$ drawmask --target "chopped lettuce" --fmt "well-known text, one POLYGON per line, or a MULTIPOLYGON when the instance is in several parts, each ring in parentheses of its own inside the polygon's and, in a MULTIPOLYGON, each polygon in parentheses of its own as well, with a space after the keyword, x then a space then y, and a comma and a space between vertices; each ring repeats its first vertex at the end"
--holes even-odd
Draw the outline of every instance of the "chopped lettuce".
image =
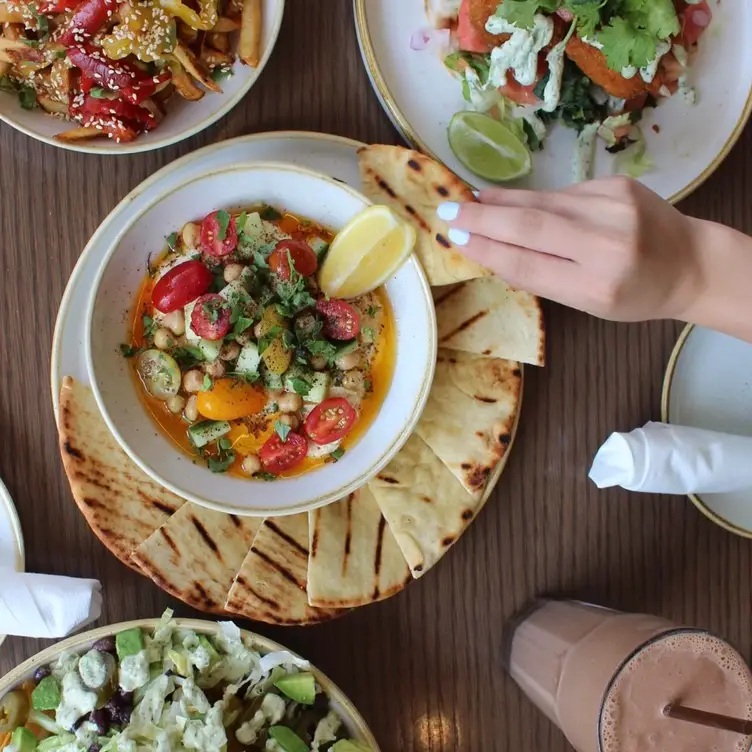
POLYGON ((629 146, 617 155, 615 160, 614 167, 615 172, 627 175, 635 179, 639 178, 647 172, 654 168, 654 162, 647 149, 647 145, 643 137, 629 146))

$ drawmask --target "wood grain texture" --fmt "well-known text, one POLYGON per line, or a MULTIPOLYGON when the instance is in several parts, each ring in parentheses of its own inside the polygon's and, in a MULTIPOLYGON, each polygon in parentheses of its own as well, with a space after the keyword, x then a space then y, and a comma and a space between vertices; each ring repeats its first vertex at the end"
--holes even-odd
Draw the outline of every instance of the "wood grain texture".
MULTIPOLYGON (((503 621, 530 598, 543 593, 568 593, 618 608, 643 610, 711 629, 733 641, 749 659, 752 652, 752 543, 732 536, 709 522, 685 499, 596 491, 585 476, 594 451, 612 430, 625 430, 658 417, 662 374, 680 326, 670 323, 629 326, 609 324, 554 306, 548 306, 549 350, 546 370, 527 369, 521 430, 499 489, 476 523, 432 573, 389 602, 364 608, 337 622, 305 629, 257 629, 308 656, 344 688, 370 722, 385 752, 414 749, 428 752, 541 750, 561 752, 569 749, 560 733, 526 700, 502 670, 500 657, 503 621)), ((88 530, 70 495, 59 460, 49 394, 49 358, 55 315, 68 277, 82 248, 101 220, 131 188, 168 162, 201 146, 249 132, 282 129, 326 131, 372 142, 399 142, 372 92, 357 51, 350 0, 290 0, 280 43, 258 85, 233 113, 209 130, 177 146, 137 157, 101 157, 66 153, 38 143, 0 123, 0 354, 0 424, 3 436, 0 472, 16 501, 26 537, 29 570, 100 578, 106 594, 102 623, 159 615, 167 605, 183 616, 196 615, 114 560, 88 530)), ((752 131, 748 131, 724 166, 682 208, 752 233, 752 131)), ((0 671, 4 672, 42 647, 42 641, 10 639, 0 649, 0 671)))

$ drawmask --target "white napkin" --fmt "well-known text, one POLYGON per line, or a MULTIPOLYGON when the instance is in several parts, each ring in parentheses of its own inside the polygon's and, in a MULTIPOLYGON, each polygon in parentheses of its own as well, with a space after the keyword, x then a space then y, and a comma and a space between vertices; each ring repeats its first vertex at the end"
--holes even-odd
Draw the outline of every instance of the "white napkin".
POLYGON ((95 580, 37 574, 19 573, 3 568, 0 572, 0 634, 42 638, 62 638, 99 618, 102 606, 101 584, 95 580))
POLYGON ((613 433, 596 454, 589 476, 599 488, 621 486, 627 490, 666 494, 719 493, 752 489, 752 437, 727 434, 708 430, 651 422, 629 433, 613 433))

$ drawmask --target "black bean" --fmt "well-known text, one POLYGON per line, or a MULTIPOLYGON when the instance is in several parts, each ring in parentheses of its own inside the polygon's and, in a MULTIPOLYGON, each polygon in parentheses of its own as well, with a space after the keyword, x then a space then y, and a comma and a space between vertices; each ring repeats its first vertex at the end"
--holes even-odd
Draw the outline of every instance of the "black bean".
POLYGON ((33 677, 34 681, 39 682, 46 677, 51 675, 51 670, 47 667, 40 667, 34 672, 33 677))
POLYGON ((101 652, 116 653, 116 644, 115 639, 112 635, 98 640, 94 643, 93 648, 101 652))
POLYGON ((98 733, 101 735, 105 735, 108 733, 110 724, 109 719, 109 714, 103 709, 97 709, 91 713, 90 720, 96 725, 98 733))

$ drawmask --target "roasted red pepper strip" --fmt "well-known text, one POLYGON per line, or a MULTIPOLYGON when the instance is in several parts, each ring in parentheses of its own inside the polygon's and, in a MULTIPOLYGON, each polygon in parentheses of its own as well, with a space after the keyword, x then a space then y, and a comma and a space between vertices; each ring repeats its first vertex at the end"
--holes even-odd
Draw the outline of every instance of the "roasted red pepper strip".
POLYGON ((83 72, 80 77, 80 82, 79 84, 81 91, 87 94, 91 91, 91 89, 97 86, 97 81, 92 78, 83 72))
POLYGON ((39 12, 43 14, 55 14, 62 13, 69 10, 74 10, 77 6, 81 4, 81 0, 50 0, 52 1, 42 3, 41 7, 39 12))
POLYGON ((82 42, 97 33, 118 8, 121 0, 83 0, 76 8, 65 29, 56 41, 68 46, 82 42))
POLYGON ((119 99, 101 99, 87 96, 79 110, 83 115, 106 119, 114 116, 123 120, 133 122, 146 130, 151 130, 156 127, 157 121, 151 113, 144 108, 119 99))
POLYGON ((115 91, 130 90, 150 79, 143 71, 126 61, 112 61, 107 59, 102 51, 95 48, 91 45, 80 45, 68 49, 67 53, 68 59, 84 73, 104 87, 115 91))
POLYGON ((165 69, 156 76, 146 79, 138 83, 133 87, 125 89, 120 92, 124 99, 134 104, 140 104, 153 95, 159 85, 171 79, 171 70, 165 69))

